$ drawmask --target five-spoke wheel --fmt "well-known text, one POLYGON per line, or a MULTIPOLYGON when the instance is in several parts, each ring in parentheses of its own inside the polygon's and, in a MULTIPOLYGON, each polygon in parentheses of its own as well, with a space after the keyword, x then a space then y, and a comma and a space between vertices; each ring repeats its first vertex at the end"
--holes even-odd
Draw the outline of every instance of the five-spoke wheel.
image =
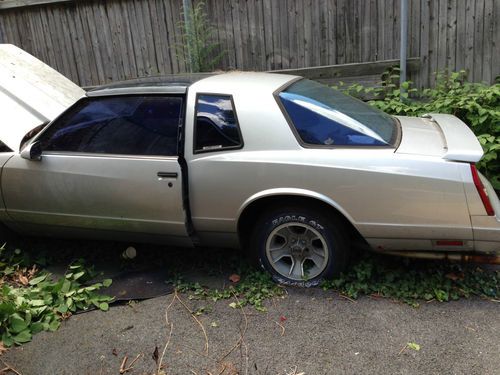
POLYGON ((315 229, 310 224, 296 223, 292 222, 283 224, 274 229, 268 237, 266 244, 266 255, 272 267, 280 274, 285 275, 289 278, 295 280, 305 280, 314 278, 321 274, 328 264, 329 255, 328 246, 324 237, 315 229))
POLYGON ((319 284, 323 279, 331 277, 342 271, 346 263, 347 243, 344 228, 340 221, 320 209, 315 210, 298 207, 287 207, 274 209, 262 216, 255 227, 252 248, 256 248, 261 265, 270 272, 275 280, 281 283, 303 286, 310 286, 319 284))

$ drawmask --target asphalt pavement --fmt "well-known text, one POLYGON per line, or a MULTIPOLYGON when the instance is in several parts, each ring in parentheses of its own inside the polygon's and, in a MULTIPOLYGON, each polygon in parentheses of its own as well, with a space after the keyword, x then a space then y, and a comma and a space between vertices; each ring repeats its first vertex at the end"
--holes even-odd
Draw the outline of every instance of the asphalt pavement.
POLYGON ((267 301, 267 313, 259 313, 249 306, 243 310, 230 308, 228 300, 208 304, 213 311, 198 317, 207 335, 206 342, 202 328, 191 316, 181 302, 192 310, 208 305, 206 301, 191 301, 183 294, 178 301, 173 294, 136 303, 113 307, 107 312, 96 311, 74 316, 64 322, 58 332, 44 332, 35 336, 32 342, 10 351, 0 357, 24 375, 65 374, 118 374, 124 357, 128 357, 127 365, 139 355, 133 367, 127 374, 154 374, 157 366, 153 357, 157 346, 159 358, 170 335, 170 340, 162 361, 168 374, 344 374, 500 374, 500 304, 486 300, 474 299, 444 303, 432 302, 417 308, 383 299, 362 298, 352 302, 331 291, 288 289, 287 295, 267 301), (408 343, 419 344, 420 351, 407 347, 408 343), (172 301, 168 314, 169 325, 165 319, 165 312, 172 301))
MULTIPOLYGON (((265 301, 267 312, 256 311, 253 307, 233 308, 228 305, 235 300, 206 301, 189 299, 186 294, 171 294, 138 302, 123 303, 112 307, 108 312, 94 311, 72 316, 55 332, 43 332, 35 335, 32 342, 5 352, 0 358, 24 375, 87 374, 126 374, 155 374, 160 360, 164 374, 231 375, 240 374, 293 375, 347 374, 500 374, 500 303, 477 298, 443 303, 435 302, 423 303, 417 308, 387 299, 367 297, 352 301, 330 290, 287 288, 285 295, 265 301), (202 308, 205 312, 194 319, 188 310, 196 311, 202 308)), ((109 267, 111 274, 121 267, 117 259, 123 245, 113 245, 103 250, 103 244, 85 243, 59 259, 60 267, 77 255, 86 254, 99 270, 109 267)), ((231 268, 205 267, 207 254, 186 254, 190 268, 185 274, 186 279, 215 287, 227 284, 231 268)), ((62 254, 73 242, 51 242, 23 243, 22 248, 47 248, 53 253, 62 254)), ((150 259, 160 259, 163 249, 150 253, 150 259)), ((167 265, 173 257, 167 253, 164 258, 167 265)), ((145 255, 143 263, 152 263, 145 255)), ((227 259, 223 253, 219 258, 227 259)))

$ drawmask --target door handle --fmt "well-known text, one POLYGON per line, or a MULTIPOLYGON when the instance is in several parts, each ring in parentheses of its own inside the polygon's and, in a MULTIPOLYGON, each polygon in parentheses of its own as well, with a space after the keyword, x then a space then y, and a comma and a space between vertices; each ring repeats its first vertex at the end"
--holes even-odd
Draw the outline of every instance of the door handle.
POLYGON ((175 180, 178 176, 178 173, 176 172, 161 172, 161 171, 157 173, 157 176, 160 178, 175 178, 175 180))

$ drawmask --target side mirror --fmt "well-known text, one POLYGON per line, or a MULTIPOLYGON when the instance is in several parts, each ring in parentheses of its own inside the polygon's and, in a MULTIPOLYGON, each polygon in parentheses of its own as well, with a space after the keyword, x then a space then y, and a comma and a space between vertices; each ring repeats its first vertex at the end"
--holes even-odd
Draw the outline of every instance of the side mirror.
POLYGON ((39 161, 42 159, 42 152, 41 145, 39 141, 35 141, 35 142, 28 144, 21 152, 20 156, 23 158, 28 160, 39 161))

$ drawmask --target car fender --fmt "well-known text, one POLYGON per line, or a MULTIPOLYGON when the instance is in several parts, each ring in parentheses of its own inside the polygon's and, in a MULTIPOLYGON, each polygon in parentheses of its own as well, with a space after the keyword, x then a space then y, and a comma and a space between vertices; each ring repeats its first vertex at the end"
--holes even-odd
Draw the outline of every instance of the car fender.
POLYGON ((323 194, 313 191, 305 189, 293 188, 273 188, 271 189, 264 190, 254 194, 244 201, 238 211, 237 216, 238 220, 247 207, 248 207, 253 203, 261 199, 274 196, 280 196, 291 195, 315 199, 327 204, 337 210, 341 214, 356 228, 356 224, 352 217, 348 214, 346 210, 335 201, 329 197, 323 194))

